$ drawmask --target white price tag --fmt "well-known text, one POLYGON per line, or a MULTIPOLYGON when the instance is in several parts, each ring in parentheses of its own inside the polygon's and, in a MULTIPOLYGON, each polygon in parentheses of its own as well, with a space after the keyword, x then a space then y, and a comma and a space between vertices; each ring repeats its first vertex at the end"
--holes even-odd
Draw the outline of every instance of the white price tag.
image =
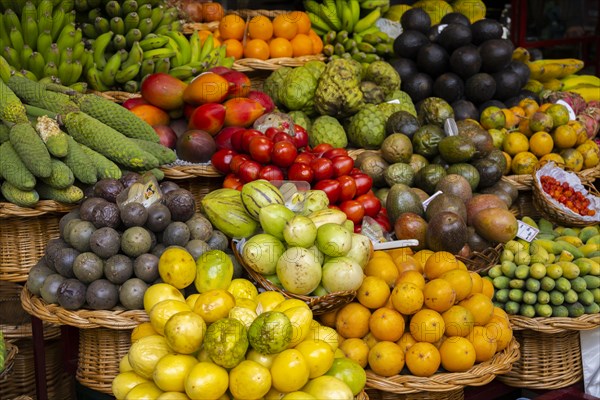
POLYGON ((400 104, 400 100, 398 99, 394 99, 387 102, 389 104, 400 104))
POLYGON ((416 239, 408 239, 404 240, 397 240, 385 242, 377 243, 373 243, 374 250, 385 250, 406 247, 413 246, 417 246, 420 242, 416 239))
POLYGON ((525 223, 520 220, 518 220, 518 231, 516 236, 528 242, 530 242, 535 239, 535 238, 539 232, 539 230, 525 223))
POLYGON ((422 203, 424 210, 426 210, 431 201, 436 197, 442 194, 444 192, 440 191, 438 191, 435 193, 427 199, 422 203))

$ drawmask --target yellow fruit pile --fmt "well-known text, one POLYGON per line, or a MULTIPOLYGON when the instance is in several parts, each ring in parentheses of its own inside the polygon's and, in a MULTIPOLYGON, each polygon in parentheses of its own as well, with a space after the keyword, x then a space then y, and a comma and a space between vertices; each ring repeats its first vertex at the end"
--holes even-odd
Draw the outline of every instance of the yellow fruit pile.
POLYGON ((577 120, 570 120, 567 108, 560 104, 546 103, 540 105, 533 99, 522 99, 519 105, 506 109, 500 109, 496 107, 490 107, 482 112, 481 124, 491 135, 494 141, 494 145, 505 153, 509 166, 507 173, 518 174, 531 174, 539 161, 554 161, 565 166, 572 171, 578 172, 584 169, 596 167, 600 162, 600 152, 597 144, 592 140, 588 138, 585 126, 577 120))
POLYGON ((276 16, 273 20, 265 16, 255 16, 247 22, 237 14, 230 14, 223 17, 220 22, 218 29, 213 36, 227 46, 227 56, 232 56, 237 60, 243 58, 256 58, 262 60, 284 57, 297 57, 322 53, 323 44, 321 38, 311 28, 311 23, 306 13, 299 11, 294 11, 276 16))
POLYGON ((356 301, 348 304, 337 311, 322 316, 322 323, 334 327, 343 339, 340 346, 347 356, 377 374, 386 377, 399 374, 405 365, 414 376, 428 377, 436 373, 440 367, 449 372, 459 372, 468 370, 476 363, 489 360, 498 352, 506 348, 513 337, 506 313, 491 302, 495 290, 490 280, 481 278, 477 273, 468 271, 465 265, 450 253, 422 250, 414 253, 406 248, 387 252, 375 251, 365 270, 366 277, 358 291, 356 301))

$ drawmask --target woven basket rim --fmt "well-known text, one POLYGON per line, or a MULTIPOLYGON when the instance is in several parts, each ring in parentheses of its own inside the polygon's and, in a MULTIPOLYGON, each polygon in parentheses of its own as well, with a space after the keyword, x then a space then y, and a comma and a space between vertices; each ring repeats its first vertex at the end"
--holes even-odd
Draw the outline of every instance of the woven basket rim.
POLYGON ((487 271, 495 265, 496 265, 500 257, 502 251, 504 247, 504 243, 498 243, 493 247, 489 247, 484 250, 480 252, 474 251, 469 257, 465 257, 457 255, 455 257, 466 265, 469 271, 478 272, 478 273, 487 271))
POLYGON ((225 176, 218 171, 217 171, 212 164, 207 164, 205 165, 183 165, 164 167, 159 168, 164 172, 166 179, 179 180, 196 178, 200 177, 211 178, 220 178, 225 176))
POLYGON ((19 350, 17 346, 13 342, 9 340, 5 340, 6 355, 5 360, 4 369, 0 373, 0 380, 4 378, 9 375, 12 368, 14 364, 14 362, 19 350))
POLYGON ((53 213, 67 213, 74 209, 77 205, 75 204, 70 204, 62 203, 51 200, 40 200, 32 207, 22 207, 9 202, 0 202, 0 218, 21 217, 35 217, 46 214, 53 213))
POLYGON ((293 294, 276 286, 263 277, 263 276, 248 266, 246 264, 237 249, 236 245, 233 241, 231 247, 235 257, 242 267, 259 286, 267 290, 279 292, 285 297, 300 300, 306 303, 310 307, 314 314, 320 314, 340 307, 352 301, 356 295, 356 291, 351 290, 331 293, 326 295, 317 297, 293 294), (328 303, 331 302, 325 309, 321 309, 322 304, 328 303))
POLYGON ((394 393, 399 394, 403 394, 416 393, 424 391, 437 392, 444 392, 461 389, 465 386, 481 386, 490 382, 498 375, 508 372, 512 368, 512 364, 520 358, 520 346, 516 339, 513 337, 506 348, 500 352, 495 354, 492 359, 475 365, 467 371, 463 372, 449 373, 445 372, 437 373, 430 377, 417 377, 413 375, 397 375, 390 377, 383 377, 376 374, 367 369, 367 387, 394 393))
POLYGON ((594 329, 600 326, 600 313, 595 314, 585 314, 577 318, 565 317, 539 317, 531 318, 518 315, 509 315, 509 319, 511 323, 513 330, 522 330, 526 329, 539 332, 548 333, 556 333, 568 331, 577 331, 594 329))
POLYGON ((133 329, 141 323, 150 321, 147 313, 143 310, 127 310, 120 308, 113 310, 94 310, 82 309, 74 311, 64 309, 64 308, 54 304, 48 304, 41 298, 32 294, 28 290, 25 285, 21 293, 21 301, 24 309, 30 314, 44 321, 52 323, 73 326, 81 329, 104 328, 120 330, 125 329, 133 329))

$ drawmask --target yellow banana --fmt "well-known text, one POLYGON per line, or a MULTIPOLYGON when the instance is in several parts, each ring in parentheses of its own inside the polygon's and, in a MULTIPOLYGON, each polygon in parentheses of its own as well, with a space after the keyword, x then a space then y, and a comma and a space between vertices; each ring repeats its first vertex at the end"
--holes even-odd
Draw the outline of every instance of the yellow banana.
POLYGON ((512 59, 516 61, 520 61, 525 63, 529 63, 530 59, 530 54, 526 48, 521 47, 517 47, 513 52, 512 59))
POLYGON ((551 79, 542 83, 544 89, 546 89, 554 91, 558 91, 562 90, 563 86, 563 82, 561 80, 554 78, 551 79))
POLYGON ((579 86, 569 90, 570 92, 574 92, 579 94, 583 97, 586 102, 595 101, 600 101, 600 87, 596 86, 579 86))
POLYGON ((562 79, 563 85, 563 91, 567 91, 571 88, 576 87, 580 85, 585 85, 600 86, 600 77, 592 75, 570 75, 562 79))
POLYGON ((548 81, 551 79, 559 79, 577 72, 583 68, 584 64, 582 60, 570 58, 572 59, 554 59, 538 60, 528 63, 531 73, 530 78, 538 80, 542 82, 548 81))

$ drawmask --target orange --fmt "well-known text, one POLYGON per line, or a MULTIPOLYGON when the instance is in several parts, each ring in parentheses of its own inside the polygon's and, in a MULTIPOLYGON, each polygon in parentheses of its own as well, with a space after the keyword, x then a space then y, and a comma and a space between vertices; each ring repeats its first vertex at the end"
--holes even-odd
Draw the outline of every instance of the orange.
POLYGON ((459 268, 458 263, 456 257, 452 253, 445 251, 439 251, 431 255, 427 260, 424 267, 425 276, 429 279, 434 279, 440 277, 444 273, 451 270, 459 268))
POLYGON ((242 44, 239 40, 235 39, 228 39, 223 42, 223 43, 226 47, 226 56, 228 57, 232 57, 236 60, 243 58, 243 54, 244 50, 242 44))
POLYGON ((271 20, 265 16, 259 15, 254 17, 249 21, 248 28, 248 34, 251 39, 261 39, 267 41, 273 36, 273 26, 271 20))
POLYGON ((520 121, 520 117, 515 114, 511 109, 501 109, 504 114, 506 122, 505 123, 504 128, 509 129, 514 127, 518 125, 520 121))
POLYGON ((526 151, 515 155, 511 163, 511 170, 514 174, 518 175, 529 174, 533 173, 534 169, 538 162, 538 158, 531 152, 526 151))
POLYGON ((202 14, 204 22, 214 22, 219 21, 223 18, 224 12, 223 8, 221 4, 216 2, 205 2, 201 3, 202 7, 202 14))
POLYGON ((244 57, 249 58, 254 58, 262 60, 267 60, 270 56, 270 49, 268 44, 264 40, 260 39, 252 39, 247 42, 244 51, 244 57))
POLYGON ((390 289, 388 284, 382 278, 374 276, 368 276, 363 279, 363 281, 357 292, 357 298, 358 302, 368 308, 374 309, 382 307, 386 304, 390 295, 390 289))
POLYGON ((388 254, 395 260, 397 257, 407 255, 413 255, 413 250, 409 247, 403 247, 399 248, 387 250, 384 251, 388 254))
POLYGON ((485 295, 481 293, 475 293, 470 296, 458 304, 468 309, 473 314, 474 318, 475 325, 482 326, 488 323, 491 318, 492 319, 494 306, 491 299, 485 295))
POLYGON ((393 309, 387 308, 380 308, 374 311, 369 320, 369 329, 375 338, 381 341, 392 341, 394 342, 400 339, 404 332, 405 325, 404 318, 400 313, 393 309))
POLYGON ((152 126, 163 125, 169 125, 170 119, 169 114, 160 108, 149 104, 140 104, 130 109, 134 114, 152 126))
POLYGON ((555 146, 559 149, 565 149, 572 148, 577 142, 577 133, 573 127, 569 125, 561 125, 554 129, 552 133, 552 137, 554 141, 555 146))
POLYGON ((495 339, 497 344, 497 348, 496 351, 501 351, 505 349, 513 338, 513 332, 508 323, 503 317, 495 316, 488 322, 486 326, 489 337, 495 339))
POLYGON ((336 318, 336 330, 343 338, 363 338, 369 331, 369 320, 371 313, 368 308, 359 303, 351 302, 342 307, 338 312, 336 318))
POLYGON ((568 124, 570 118, 569 113, 567 109, 564 105, 560 104, 550 103, 546 104, 550 104, 547 109, 546 112, 552 119, 554 127, 558 127, 562 125, 568 124))
POLYGON ((534 100, 529 98, 525 98, 520 101, 518 105, 520 107, 524 110, 525 117, 529 117, 538 110, 539 107, 538 103, 534 100))
POLYGON ((424 304, 431 309, 440 312, 444 312, 454 305, 456 294, 451 284, 447 281, 438 277, 426 283, 423 290, 424 298, 424 304))
POLYGON ((554 153, 549 153, 540 158, 539 162, 544 161, 553 161, 558 164, 565 164, 565 160, 558 154, 554 153))
POLYGON ((483 286, 482 289, 482 293, 488 297, 488 298, 493 299, 494 295, 494 287, 490 279, 482 279, 483 286))
POLYGON ((423 290, 425 286, 425 280, 423 276, 420 272, 412 270, 408 270, 401 273, 396 282, 396 286, 400 283, 407 282, 416 285, 419 289, 423 290))
POLYGON ((379 340, 370 332, 361 339, 366 343, 370 350, 375 344, 379 343, 379 340))
POLYGON ((439 349, 441 357, 441 363, 443 368, 450 372, 463 372, 469 370, 474 364, 476 360, 476 352, 472 343, 466 338, 453 336, 455 337, 448 337, 441 345, 439 349))
POLYGON ((409 327, 412 337, 418 342, 423 342, 436 343, 444 335, 445 329, 445 323, 441 314, 431 309, 422 309, 411 318, 409 327))
POLYGON ((585 127, 581 122, 575 120, 571 120, 566 124, 568 125, 574 128, 574 129, 577 134, 577 140, 576 145, 578 145, 583 144, 587 139, 588 141, 587 131, 585 127))
POLYGON ((549 109, 548 108, 554 103, 545 103, 540 105, 537 111, 542 112, 547 112, 545 111, 549 109))
POLYGON ((397 344, 402 348, 404 352, 408 351, 409 348, 417 342, 412 336, 409 332, 405 332, 402 336, 396 343, 397 344))
POLYGON ((297 28, 297 32, 300 34, 307 34, 311 29, 311 22, 308 16, 305 12, 299 11, 293 11, 287 14, 289 19, 296 22, 297 28))
POLYGON ((368 357, 368 363, 372 371, 376 374, 386 377, 397 375, 403 368, 405 363, 404 358, 404 353, 400 347, 395 342, 383 341, 376 344, 370 349, 368 357))
POLYGON ((526 137, 530 137, 533 133, 530 127, 529 123, 529 119, 525 118, 521 119, 518 125, 518 131, 526 136, 526 137))
POLYGON ((476 272, 473 271, 469 271, 470 276, 472 281, 472 293, 481 293, 483 285, 481 276, 476 272))
POLYGON ((363 339, 359 338, 350 338, 345 340, 338 346, 344 353, 346 357, 351 359, 355 361, 364 368, 366 367, 368 359, 369 347, 363 339))
POLYGON ((219 25, 219 29, 220 37, 224 39, 236 39, 241 41, 243 39, 245 28, 245 20, 238 15, 234 14, 229 14, 222 18, 219 25))
POLYGON ((213 32, 212 32, 208 30, 201 30, 197 33, 200 39, 201 44, 203 44, 207 37, 213 35, 213 32))
POLYGON ((440 276, 441 279, 448 281, 456 294, 456 301, 459 301, 467 297, 472 291, 473 285, 469 271, 461 269, 452 270, 445 273, 440 276))
POLYGON ((394 309, 405 315, 410 315, 415 313, 422 308, 424 301, 424 296, 422 291, 415 285, 411 283, 402 283, 396 286, 395 286, 390 297, 394 309))
POLYGON ((583 155, 575 149, 566 149, 559 152, 560 156, 564 159, 565 165, 568 168, 576 172, 580 172, 583 167, 584 160, 583 155))
POLYGON ((510 110, 511 112, 520 119, 522 119, 524 116, 525 118, 525 113, 524 109, 518 106, 514 106, 510 108, 510 110))
POLYGON ((476 355, 476 362, 482 362, 490 360, 496 352, 497 348, 497 343, 496 339, 490 336, 485 326, 476 326, 467 338, 471 342, 475 349, 476 355))
POLYGON ((275 17, 273 21, 273 31, 275 37, 281 37, 290 40, 294 38, 298 32, 297 18, 294 18, 294 15, 290 16, 290 12, 285 14, 281 14, 275 17))
POLYGON ((465 337, 471 332, 474 325, 474 318, 471 312, 463 306, 455 305, 443 313, 442 316, 444 320, 446 329, 445 330, 446 335, 451 336, 460 336, 465 337))
POLYGON ((388 258, 388 259, 392 260, 392 258, 391 254, 385 251, 379 250, 375 250, 377 251, 374 251, 371 257, 371 259, 372 259, 380 257, 388 258))
POLYGON ((332 311, 319 315, 319 322, 323 325, 335 328, 335 323, 337 315, 337 309, 332 311))
POLYGON ((493 312, 494 315, 493 316, 491 321, 496 317, 500 317, 505 322, 508 324, 509 324, 509 319, 508 315, 502 308, 498 307, 495 306, 493 312))
POLYGON ((313 42, 308 35, 298 33, 290 42, 293 49, 293 56, 296 57, 311 55, 313 54, 313 42))
POLYGON ((395 282, 399 275, 398 270, 394 262, 391 258, 387 256, 381 256, 379 257, 371 258, 367 264, 364 271, 366 276, 376 276, 382 278, 391 288, 395 282))
POLYGON ((434 253, 432 250, 427 249, 423 249, 418 251, 413 255, 413 258, 419 262, 421 266, 422 270, 428 258, 434 253))
POLYGON ((527 136, 520 132, 510 132, 505 138, 503 142, 503 146, 502 150, 509 154, 509 155, 513 157, 519 153, 524 152, 529 150, 529 140, 527 136))
POLYGON ((413 256, 406 254, 402 254, 394 258, 394 261, 399 272, 401 274, 406 271, 412 270, 417 272, 422 273, 422 267, 420 263, 413 256))
POLYGON ((506 161, 506 167, 504 171, 503 170, 503 175, 509 175, 511 171, 512 160, 511 156, 507 153, 503 151, 502 153, 506 161))
POLYGON ((544 131, 539 131, 532 135, 529 139, 529 145, 531 152, 535 155, 539 157, 543 156, 551 152, 554 146, 554 142, 551 135, 544 131))
POLYGON ((318 54, 322 53, 323 47, 323 42, 321 38, 315 31, 311 29, 308 33, 309 38, 312 40, 313 44, 313 54, 317 55, 318 54))
POLYGON ((428 377, 434 374, 439 368, 441 361, 441 357, 438 349, 433 344, 425 342, 419 342, 409 348, 405 355, 405 364, 413 375, 421 377, 428 377))
POLYGON ((288 39, 280 38, 273 38, 269 43, 270 54, 271 58, 292 57, 293 55, 293 49, 291 44, 288 39))

